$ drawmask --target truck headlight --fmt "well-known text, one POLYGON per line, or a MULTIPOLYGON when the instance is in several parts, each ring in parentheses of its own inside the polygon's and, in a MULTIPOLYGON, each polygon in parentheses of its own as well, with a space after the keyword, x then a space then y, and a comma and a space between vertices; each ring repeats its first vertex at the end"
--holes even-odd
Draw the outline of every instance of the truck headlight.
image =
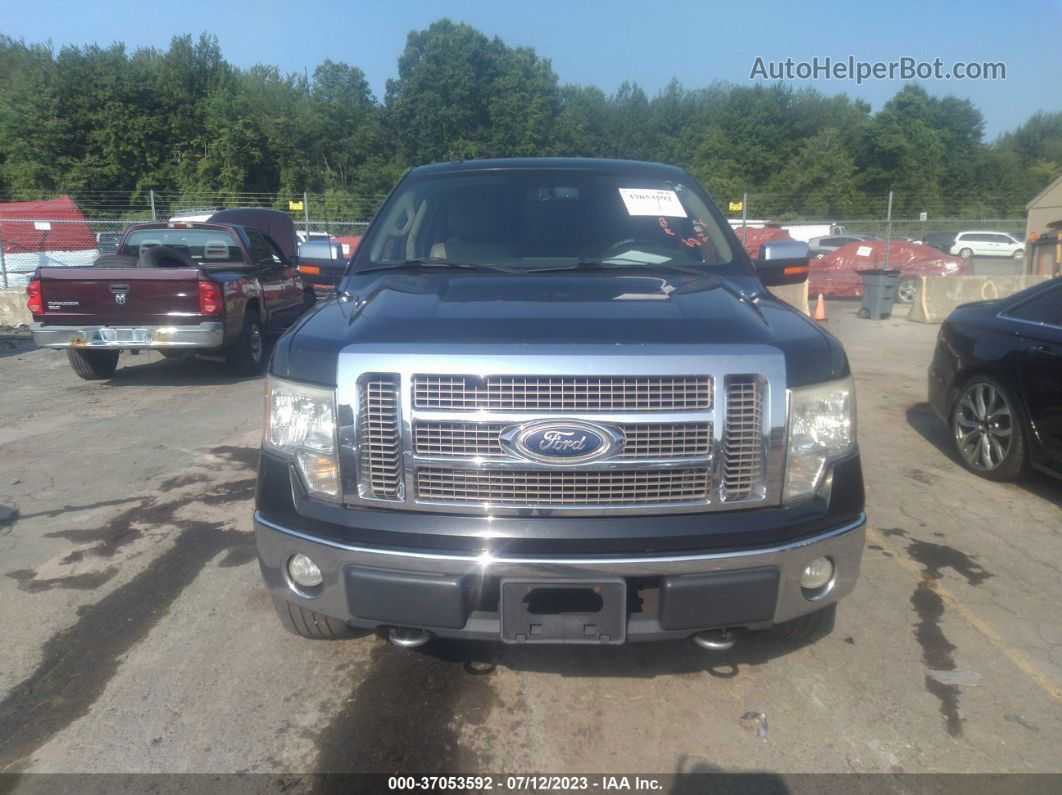
POLYGON ((334 392, 330 389, 269 377, 266 384, 266 413, 264 441, 266 447, 291 457, 303 479, 309 493, 333 499, 339 499, 340 483, 337 449, 334 392))
POLYGON ((792 502, 809 497, 816 492, 830 462, 854 450, 856 442, 856 420, 854 382, 850 376, 840 381, 790 390, 790 412, 784 493, 784 502, 792 502))

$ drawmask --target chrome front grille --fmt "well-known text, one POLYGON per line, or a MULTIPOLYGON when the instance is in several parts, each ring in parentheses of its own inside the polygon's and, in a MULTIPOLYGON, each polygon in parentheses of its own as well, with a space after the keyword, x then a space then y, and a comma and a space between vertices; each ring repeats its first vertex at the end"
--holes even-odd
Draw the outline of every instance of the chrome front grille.
POLYGON ((652 470, 595 471, 577 470, 549 471, 538 470, 518 471, 494 471, 423 467, 416 471, 417 495, 423 502, 486 503, 498 505, 529 507, 548 507, 562 505, 595 505, 668 504, 707 501, 711 473, 708 468, 652 470))
MULTIPOLYGON (((418 456, 436 458, 462 458, 503 459, 511 457, 501 444, 499 437, 510 423, 440 422, 418 421, 414 427, 414 449, 418 456)), ((616 458, 623 459, 707 458, 711 444, 711 423, 621 424, 617 426, 626 439, 616 458)))
POLYGON ((517 516, 528 510, 578 515, 698 513, 781 503, 786 419, 785 362, 781 352, 765 346, 705 346, 681 352, 639 347, 628 352, 610 347, 570 354, 568 346, 527 352, 522 345, 500 351, 466 349, 442 343, 399 350, 352 350, 341 354, 336 401, 346 504, 451 514, 517 516), (555 423, 595 427, 609 439, 599 458, 574 461, 538 457, 521 446, 522 431, 555 423))
POLYGON ((726 420, 723 447, 723 477, 721 496, 724 501, 740 500, 755 496, 754 490, 762 485, 765 460, 763 425, 764 403, 762 378, 754 375, 738 375, 726 377, 726 420))
POLYGON ((515 375, 494 376, 440 375, 416 375, 414 379, 413 404, 415 408, 437 410, 479 410, 505 412, 587 412, 680 411, 711 410, 713 401, 712 377, 708 376, 604 376, 586 377, 515 375))
POLYGON ((366 376, 361 385, 361 394, 359 418, 359 489, 363 497, 392 500, 400 499, 402 478, 401 446, 397 381, 393 376, 366 376))

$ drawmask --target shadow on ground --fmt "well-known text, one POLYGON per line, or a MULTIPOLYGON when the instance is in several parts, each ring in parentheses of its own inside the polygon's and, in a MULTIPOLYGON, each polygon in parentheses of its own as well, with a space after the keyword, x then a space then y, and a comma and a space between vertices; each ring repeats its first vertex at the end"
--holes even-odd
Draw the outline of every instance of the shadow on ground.
POLYGON ((192 357, 149 361, 145 353, 136 358, 127 353, 119 359, 119 368, 112 377, 105 382, 109 387, 148 386, 209 386, 234 384, 259 379, 263 376, 244 376, 233 373, 225 363, 192 357))

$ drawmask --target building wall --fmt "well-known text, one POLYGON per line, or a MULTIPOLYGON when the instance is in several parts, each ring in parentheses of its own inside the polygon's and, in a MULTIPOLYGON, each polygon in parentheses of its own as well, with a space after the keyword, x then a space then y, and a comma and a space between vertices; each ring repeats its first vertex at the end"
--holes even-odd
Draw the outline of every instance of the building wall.
POLYGON ((1056 221, 1062 221, 1062 180, 1057 180, 1044 196, 1039 199, 1035 204, 1031 204, 1028 209, 1026 234, 1028 240, 1033 232, 1041 233, 1046 232, 1048 223, 1056 221))

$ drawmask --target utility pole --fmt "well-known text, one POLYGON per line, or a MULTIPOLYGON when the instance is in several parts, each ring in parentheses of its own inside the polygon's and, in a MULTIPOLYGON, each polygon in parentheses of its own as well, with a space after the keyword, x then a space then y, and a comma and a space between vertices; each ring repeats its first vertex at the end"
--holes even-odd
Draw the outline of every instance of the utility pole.
POLYGON ((308 193, 304 191, 303 198, 304 222, 304 229, 308 241, 309 237, 309 226, 308 193))
POLYGON ((152 187, 149 191, 151 214, 152 221, 157 221, 155 198, 154 192, 152 187))
POLYGON ((893 191, 890 189, 888 196, 885 242, 884 251, 884 257, 883 268, 889 268, 889 260, 891 233, 891 222, 893 199, 893 191))

